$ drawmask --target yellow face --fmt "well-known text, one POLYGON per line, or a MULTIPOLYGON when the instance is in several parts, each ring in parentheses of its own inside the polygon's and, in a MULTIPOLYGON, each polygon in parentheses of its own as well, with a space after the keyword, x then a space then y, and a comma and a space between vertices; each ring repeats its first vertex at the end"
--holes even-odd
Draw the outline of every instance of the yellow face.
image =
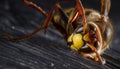
POLYGON ((70 34, 72 35, 68 38, 67 42, 68 40, 68 43, 72 43, 70 46, 70 47, 73 51, 77 51, 83 46, 85 42, 83 41, 89 41, 89 34, 88 33, 83 36, 81 33, 76 33, 78 34, 70 34))

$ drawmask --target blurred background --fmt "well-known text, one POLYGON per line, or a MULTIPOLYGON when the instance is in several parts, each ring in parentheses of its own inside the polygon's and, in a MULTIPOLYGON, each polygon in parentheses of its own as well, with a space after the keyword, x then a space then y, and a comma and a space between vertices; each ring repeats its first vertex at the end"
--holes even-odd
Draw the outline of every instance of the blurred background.
MULTIPOLYGON (((31 32, 38 27, 44 22, 45 17, 41 15, 38 11, 32 8, 25 5, 24 6, 23 0, 0 0, 0 69, 99 69, 97 68, 104 69, 119 69, 120 67, 119 63, 120 61, 120 35, 119 37, 120 31, 120 18, 120 10, 118 7, 120 6, 119 3, 120 1, 114 0, 111 1, 111 9, 109 15, 110 18, 114 27, 114 38, 112 43, 109 49, 106 50, 102 56, 103 57, 106 59, 106 63, 105 65, 101 65, 98 63, 88 59, 79 56, 73 52, 68 48, 66 43, 61 34, 51 25, 47 28, 46 36, 44 33, 44 30, 42 30, 36 34, 36 35, 29 39, 23 41, 17 42, 13 42, 3 39, 1 35, 3 34, 1 33, 7 33, 15 37, 19 37, 31 32)), ((49 12, 51 8, 58 0, 30 0, 35 3, 39 6, 43 8, 47 13, 49 12)), ((95 9, 99 11, 100 9, 100 7, 99 0, 81 0, 83 4, 84 7, 91 8, 95 9)), ((63 9, 76 6, 74 2, 62 2, 60 3, 63 9)))

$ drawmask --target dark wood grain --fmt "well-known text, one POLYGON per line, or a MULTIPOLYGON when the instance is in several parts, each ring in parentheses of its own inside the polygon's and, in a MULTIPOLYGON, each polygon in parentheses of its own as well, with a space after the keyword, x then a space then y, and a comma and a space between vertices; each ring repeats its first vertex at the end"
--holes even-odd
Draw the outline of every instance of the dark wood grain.
MULTIPOLYGON (((113 21, 114 29, 114 37, 113 42, 108 50, 106 50, 102 56, 106 59, 106 63, 105 65, 101 65, 98 63, 88 59, 82 57, 76 54, 69 49, 65 41, 59 32, 58 33, 52 25, 49 27, 48 27, 46 35, 44 34, 44 30, 43 30, 39 32, 33 37, 27 40, 26 40, 19 42, 13 42, 3 39, 1 35, 3 33, 8 33, 12 35, 13 36, 18 37, 31 32, 37 27, 41 24, 42 24, 45 18, 45 17, 40 14, 39 12, 34 9, 24 5, 23 2, 23 0, 0 0, 0 69, 120 69, 120 35, 119 37, 120 31, 120 20, 120 16, 119 1, 113 0, 115 1, 112 0, 112 5, 109 16, 110 16, 112 23, 113 21)), ((56 3, 57 0, 38 0, 34 1, 34 0, 32 1, 36 3, 40 6, 46 11, 48 12, 52 6, 56 3)), ((87 7, 91 7, 97 9, 98 9, 99 4, 96 4, 100 1, 96 0, 92 0, 88 1, 82 0, 84 6, 87 7)), ((70 3, 68 3, 64 2, 66 3, 61 3, 62 7, 65 7, 63 8, 74 6, 74 3, 68 2, 70 3)))

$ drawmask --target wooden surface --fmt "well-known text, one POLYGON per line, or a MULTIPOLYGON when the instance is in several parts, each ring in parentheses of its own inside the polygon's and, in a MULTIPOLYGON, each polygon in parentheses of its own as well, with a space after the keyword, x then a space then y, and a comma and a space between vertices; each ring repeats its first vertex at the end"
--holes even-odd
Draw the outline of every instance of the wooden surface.
MULTIPOLYGON (((109 16, 110 16, 112 23, 113 21, 114 29, 114 37, 113 42, 108 50, 106 50, 102 56, 106 59, 106 63, 105 65, 101 65, 98 63, 88 59, 79 56, 73 52, 67 47, 66 43, 61 35, 50 25, 50 27, 48 27, 46 35, 45 35, 43 30, 39 32, 33 37, 27 40, 26 40, 19 42, 14 42, 8 41, 2 38, 1 35, 3 33, 8 33, 12 35, 13 36, 18 37, 31 32, 37 27, 41 24, 42 24, 45 18, 45 17, 40 14, 39 12, 34 9, 30 7, 28 7, 23 4, 23 0, 0 0, 0 69, 120 69, 120 35, 119 37, 120 31, 120 9, 118 8, 120 5, 119 6, 120 1, 112 0, 112 5, 109 16)), ((33 1, 43 8, 48 12, 49 11, 51 6, 53 6, 56 2, 56 0, 35 0, 37 1, 33 1)), ((85 7, 90 7, 100 9, 96 6, 99 6, 98 1, 100 0, 86 0, 84 3, 83 0, 82 1, 85 7)), ((70 2, 68 3, 61 3, 63 8, 67 7, 74 6, 74 4, 70 2)))

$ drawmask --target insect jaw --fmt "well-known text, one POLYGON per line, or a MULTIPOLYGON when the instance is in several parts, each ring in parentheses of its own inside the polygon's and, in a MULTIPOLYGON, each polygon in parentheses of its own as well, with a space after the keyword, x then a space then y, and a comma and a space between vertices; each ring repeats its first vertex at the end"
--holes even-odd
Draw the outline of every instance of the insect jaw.
MULTIPOLYGON (((76 32, 73 33, 69 36, 67 41, 69 46, 70 46, 71 49, 77 52, 82 48, 80 47, 83 47, 88 44, 86 43, 91 41, 90 40, 89 33, 83 34, 83 31, 79 32, 74 33, 76 32)), ((78 28, 78 30, 79 30, 79 29, 78 28)))
POLYGON ((83 39, 82 34, 78 33, 80 34, 71 34, 71 35, 68 39, 68 43, 72 43, 70 46, 71 49, 75 51, 78 51, 84 44, 84 40, 83 42, 82 37, 83 39))

